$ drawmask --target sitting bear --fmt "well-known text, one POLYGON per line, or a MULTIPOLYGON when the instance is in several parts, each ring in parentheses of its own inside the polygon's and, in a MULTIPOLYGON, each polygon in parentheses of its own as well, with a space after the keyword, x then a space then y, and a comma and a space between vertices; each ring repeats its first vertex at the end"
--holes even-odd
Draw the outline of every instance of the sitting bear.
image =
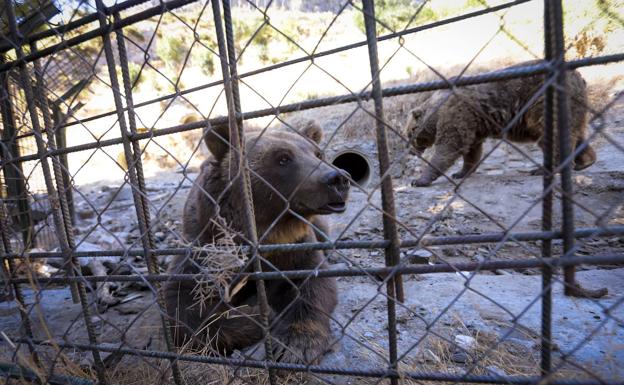
MULTIPOLYGON (((451 167, 459 157, 463 157, 463 166, 460 172, 453 174, 453 178, 464 178, 474 171, 481 160, 483 143, 488 138, 502 138, 516 142, 536 142, 543 149, 542 137, 544 130, 544 94, 541 95, 506 133, 501 132, 544 84, 544 75, 532 76, 460 87, 453 90, 441 90, 434 92, 425 103, 410 111, 404 130, 417 154, 421 154, 429 147, 433 146, 433 155, 419 178, 411 183, 415 186, 428 186, 451 167)), ((577 71, 568 71, 566 78, 570 110, 570 125, 573 149, 577 151, 574 161, 574 170, 581 170, 590 166, 596 161, 596 155, 591 146, 586 142, 587 108, 588 104, 585 81, 577 71)), ((554 165, 558 164, 558 138, 555 130, 553 147, 554 151, 554 165)), ((537 60, 517 65, 509 68, 538 64, 537 60)))
MULTIPOLYGON (((307 122, 297 129, 301 134, 281 130, 265 131, 250 130, 245 133, 246 153, 257 233, 261 244, 276 244, 317 242, 315 231, 326 232, 326 228, 318 216, 345 212, 350 186, 350 175, 324 162, 318 145, 322 137, 321 128, 315 122, 307 122)), ((207 347, 214 353, 226 355, 237 349, 248 347, 262 340, 263 336, 255 280, 242 281, 234 289, 235 283, 228 282, 225 296, 217 290, 212 295, 197 297, 196 292, 197 282, 168 282, 164 287, 165 301, 174 340, 177 346, 207 347)), ((276 358, 284 362, 317 363, 330 346, 331 337, 329 319, 337 303, 337 290, 334 278, 311 278, 305 279, 275 280, 264 281, 271 313, 269 322, 276 358)), ((206 135, 206 143, 211 155, 203 164, 184 207, 183 226, 187 241, 199 246, 224 244, 223 239, 228 233, 235 245, 245 245, 243 203, 240 190, 232 188, 232 181, 236 174, 232 160, 227 128, 217 128, 206 135)), ((263 253, 263 271, 280 271, 327 268, 323 252, 316 250, 263 253)), ((169 273, 198 274, 202 264, 198 257, 177 256, 170 264, 169 273)))

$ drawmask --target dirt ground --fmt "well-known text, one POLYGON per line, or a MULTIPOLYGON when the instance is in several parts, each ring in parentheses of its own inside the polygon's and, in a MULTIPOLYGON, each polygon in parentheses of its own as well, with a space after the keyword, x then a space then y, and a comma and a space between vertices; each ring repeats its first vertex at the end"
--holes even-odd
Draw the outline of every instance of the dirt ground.
MULTIPOLYGON (((485 374, 538 374, 540 321, 539 270, 525 269, 493 272, 436 274, 405 278, 406 303, 398 308, 399 353, 403 355, 401 368, 406 370, 485 374)), ((542 178, 528 174, 535 164, 514 148, 491 141, 484 154, 492 153, 472 176, 458 186, 443 178, 426 188, 412 187, 409 182, 418 175, 420 162, 394 142, 393 151, 397 218, 402 238, 417 238, 423 235, 455 235, 507 231, 535 231, 541 228, 542 178)), ((555 282, 554 339, 556 346, 555 363, 565 356, 577 365, 562 365, 558 374, 591 377, 590 371, 609 379, 624 379, 621 343, 624 337, 624 309, 619 305, 624 295, 624 269, 616 266, 580 266, 579 281, 590 288, 607 287, 610 295, 599 300, 563 297, 560 282, 555 282)), ((384 368, 387 358, 387 315, 382 283, 374 277, 338 277, 340 300, 333 324, 336 342, 323 364, 331 367, 384 368)), ((599 155, 597 164, 574 175, 575 226, 624 225, 624 103, 620 102, 605 117, 605 131, 591 140, 599 155)), ((140 247, 131 191, 127 184, 122 186, 100 183, 78 187, 83 196, 76 196, 78 220, 76 236, 87 250, 95 245, 103 250, 125 247, 140 247)), ((100 344, 161 350, 159 314, 152 295, 144 285, 114 288, 118 303, 93 315, 100 344)), ((196 173, 190 168, 187 173, 163 172, 147 180, 156 240, 160 247, 180 246, 180 211, 196 173)), ((73 342, 87 342, 80 306, 72 303, 67 287, 54 287, 38 298, 32 290, 27 290, 27 303, 37 303, 32 312, 37 336, 44 339, 54 337, 73 342)), ((364 188, 354 188, 346 214, 331 216, 332 238, 344 240, 375 240, 383 237, 377 172, 374 168, 372 181, 364 188)), ((428 257, 432 263, 537 258, 540 252, 539 242, 509 243, 504 245, 478 244, 403 250, 402 257, 408 263, 419 257, 428 257)), ((382 250, 345 250, 330 252, 328 258, 335 267, 377 267, 385 265, 382 250)), ((130 361, 118 363, 116 355, 104 354, 118 383, 153 383, 160 364, 153 360, 131 364, 145 366, 141 380, 129 381, 126 371, 130 361)), ((368 155, 376 168, 374 141, 351 136, 347 125, 327 147, 328 156, 344 148, 356 148, 368 155)), ((580 239, 579 255, 603 255, 623 252, 624 239, 620 237, 580 239)), ((184 373, 190 383, 218 383, 233 373, 215 366, 208 371, 188 366, 184 373)), ((7 335, 19 335, 20 319, 14 303, 0 303, 0 330, 7 335)), ((93 376, 90 357, 66 348, 63 354, 80 365, 69 369, 57 360, 61 372, 93 376)), ((145 272, 145 263, 140 258, 129 258, 116 264, 123 271, 145 272)), ((341 108, 321 122, 327 135, 347 109, 341 108)), ((375 381, 323 375, 330 383, 355 384, 375 381)), ((521 150, 539 164, 542 155, 536 145, 520 145, 521 150)), ((406 103, 390 100, 389 119, 401 115, 406 103)), ((241 371, 253 383, 263 383, 267 379, 257 372, 241 371)), ((560 225, 560 204, 556 199, 553 216, 556 227, 560 225)), ((372 119, 358 121, 361 130, 372 130, 372 119)), ((560 241, 554 241, 555 251, 560 251, 560 241)), ((164 267, 168 258, 161 258, 164 267)))

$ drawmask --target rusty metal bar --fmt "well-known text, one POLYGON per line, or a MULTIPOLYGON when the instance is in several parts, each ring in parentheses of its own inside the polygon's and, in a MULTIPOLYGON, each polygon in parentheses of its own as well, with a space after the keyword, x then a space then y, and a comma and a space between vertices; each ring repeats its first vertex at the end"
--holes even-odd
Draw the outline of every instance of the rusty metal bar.
MULTIPOLYGON (((22 235, 23 244, 25 248, 32 243, 32 224, 22 166, 21 163, 7 163, 2 166, 4 179, 7 189, 7 197, 2 197, 10 200, 12 208, 16 209, 18 213, 13 213, 9 212, 8 216, 13 218, 14 223, 18 225, 22 235)), ((13 160, 20 157, 20 153, 16 136, 16 127, 14 113, 11 100, 9 72, 0 74, 0 86, 2 94, 0 98, 0 111, 3 123, 2 136, 3 145, 0 146, 0 151, 3 163, 9 159, 13 160)), ((0 55, 0 63, 4 63, 4 55, 0 55)))
MULTIPOLYGON (((197 1, 198 0, 174 0, 167 2, 160 2, 159 6, 153 7, 137 13, 125 18, 118 23, 111 25, 106 25, 97 29, 87 32, 70 39, 64 40, 60 43, 52 45, 38 51, 38 52, 20 56, 16 60, 0 64, 0 72, 8 71, 17 66, 26 64, 38 59, 54 54, 64 49, 75 46, 89 40, 102 36, 107 33, 112 29, 117 30, 161 14, 167 11, 175 9, 197 1)), ((18 50, 22 50, 21 46, 25 43, 22 40, 18 42, 14 42, 14 49, 18 50)))
MULTIPOLYGON (((232 189, 236 189, 243 198, 242 204, 245 228, 243 230, 246 239, 250 242, 251 250, 250 257, 253 262, 253 268, 255 272, 263 272, 258 252, 258 238, 254 213, 248 165, 246 154, 244 131, 243 125, 238 123, 238 117, 240 113, 240 103, 237 80, 231 76, 236 76, 236 66, 231 18, 225 20, 231 34, 228 38, 231 48, 227 48, 221 18, 220 6, 218 0, 212 0, 212 8, 225 93, 228 111, 229 143, 232 148, 229 155, 233 157, 232 164, 236 165, 232 189)), ((273 343, 269 327, 270 323, 269 317, 270 311, 264 280, 260 279, 256 281, 256 287, 260 312, 260 321, 263 327, 265 352, 270 362, 274 362, 273 349, 273 343)), ((277 383, 275 370, 267 367, 270 383, 273 385, 277 383)))
MULTIPOLYGON (((562 239, 561 231, 538 231, 536 232, 506 233, 504 232, 454 236, 426 236, 421 239, 407 239, 400 242, 400 248, 414 248, 422 246, 443 246, 463 244, 536 241, 562 239)), ((390 242, 386 240, 378 241, 347 241, 283 244, 266 244, 258 246, 258 252, 265 252, 307 250, 330 250, 387 248, 390 242)), ((618 225, 601 228, 576 228, 574 235, 577 239, 582 238, 624 235, 624 225, 618 225)), ((145 256, 145 249, 122 249, 118 250, 96 251, 76 251, 72 254, 79 257, 132 256, 145 256)), ((190 252, 188 248, 164 248, 148 250, 156 255, 186 255, 190 252)), ((27 254, 29 258, 63 257, 63 253, 55 252, 36 252, 27 254)), ((23 254, 13 253, 2 256, 15 259, 24 258, 23 254)), ((249 252, 249 247, 243 247, 242 252, 249 252)), ((202 254, 202 250, 197 250, 198 255, 202 254)), ((218 249, 218 245, 213 246, 218 249)))
MULTIPOLYGON (((427 265, 403 265, 391 267, 300 270, 269 272, 260 272, 240 273, 240 275, 252 280, 278 280, 307 278, 311 276, 318 277, 342 277, 365 276, 376 276, 382 279, 391 274, 412 275, 457 272, 486 271, 492 270, 513 269, 542 268, 549 265, 553 268, 564 266, 616 264, 624 263, 624 254, 615 254, 613 255, 599 255, 578 257, 541 259, 543 258, 508 260, 493 260, 484 262, 450 263, 427 265)), ((39 283, 63 283, 75 281, 96 282, 170 282, 192 281, 202 278, 202 274, 149 274, 145 275, 114 275, 102 276, 38 278, 39 283)), ((13 279, 13 283, 28 283, 27 279, 13 279)))
MULTIPOLYGON (((71 179, 71 175, 69 169, 68 154, 59 154, 59 161, 61 165, 62 178, 63 188, 65 192, 71 222, 75 225, 75 209, 71 179)), ((66 135, 67 129, 64 125, 66 118, 63 114, 58 106, 54 105, 52 108, 52 118, 56 143, 56 147, 62 149, 67 148, 67 139, 66 135)))
MULTIPOLYGON (((248 112, 242 114, 242 119, 246 120, 327 106, 368 100, 372 98, 372 92, 364 91, 358 94, 350 94, 316 99, 248 112)), ((547 73, 550 67, 547 63, 496 71, 470 76, 466 76, 452 80, 456 86, 463 86, 510 79, 547 73)), ((129 139, 134 140, 150 139, 161 136, 203 128, 209 125, 214 127, 228 124, 228 116, 222 116, 202 121, 189 123, 142 133, 131 134, 129 139)), ((386 88, 382 90, 383 97, 389 97, 442 89, 447 89, 452 86, 446 81, 440 80, 386 88)), ((49 155, 77 152, 121 144, 124 142, 121 138, 114 138, 74 146, 60 150, 50 151, 49 155)), ((624 54, 614 55, 568 62, 565 67, 569 70, 587 65, 600 64, 624 60, 624 54), (578 62, 579 66, 571 65, 578 62)), ((37 154, 24 156, 9 160, 3 160, 1 165, 34 160, 38 159, 37 154)), ((78 124, 92 120, 87 118, 68 123, 66 126, 78 124)))
MULTIPOLYGON (((570 113, 568 99, 566 79, 563 15, 561 0, 552 0, 551 8, 552 16, 551 26, 553 38, 552 45, 555 68, 557 76, 556 81, 557 125, 559 149, 559 163, 564 162, 572 152, 571 143, 571 131, 569 125, 569 117, 570 113)), ((561 166, 562 212, 563 254, 570 254, 574 252, 575 245, 574 230, 574 204, 573 199, 574 189, 572 181, 572 161, 570 160, 561 166)), ((565 285, 565 294, 580 297, 601 297, 607 294, 607 289, 603 288, 595 290, 589 290, 582 287, 575 279, 575 269, 572 265, 564 269, 565 285)))
MULTIPOLYGON (((106 345, 96 346, 91 344, 71 343, 64 341, 34 341, 38 344, 43 345, 55 344, 63 348, 71 348, 79 350, 88 350, 97 349, 108 352, 131 355, 149 358, 176 359, 180 361, 255 368, 269 368, 292 371, 359 377, 388 378, 399 379, 408 378, 419 381, 432 381, 436 383, 450 382, 455 383, 475 383, 521 385, 531 385, 540 384, 541 377, 533 376, 474 375, 464 374, 452 374, 432 372, 402 371, 383 369, 360 369, 333 367, 318 365, 311 365, 271 362, 267 361, 229 358, 200 355, 182 355, 158 351, 144 350, 106 345)), ((587 379, 549 379, 548 385, 621 385, 621 381, 617 380, 587 379)))
MULTIPOLYGON (((127 162, 129 179, 132 190, 133 199, 140 231, 142 245, 145 252, 145 257, 150 274, 159 274, 156 257, 150 252, 155 246, 154 240, 150 224, 150 217, 145 185, 142 168, 140 145, 135 141, 131 141, 128 135, 136 130, 136 124, 133 106, 132 93, 123 33, 120 28, 116 30, 116 34, 124 88, 125 100, 128 110, 128 126, 123 111, 122 96, 117 76, 110 34, 112 27, 102 38, 114 102, 116 108, 118 112, 118 120, 123 141, 124 152, 127 162)), ((160 286, 156 285, 155 297, 160 310, 162 329, 166 347, 168 351, 175 351, 169 323, 166 317, 164 297, 160 286)), ((102 0, 96 0, 96 6, 98 10, 98 21, 101 27, 105 28, 108 24, 105 16, 107 12, 102 0)), ((170 363, 174 381, 178 385, 182 384, 182 377, 176 361, 172 359, 170 363)), ((119 18, 119 13, 114 13, 115 20, 119 18)))
MULTIPOLYGON (((544 99, 544 123, 543 146, 543 190, 547 193, 543 196, 542 207, 542 231, 552 231, 552 215, 553 195, 551 187, 553 180, 553 138, 554 106, 554 89, 552 85, 546 89, 544 99)), ((552 266, 544 265, 542 269, 541 338, 541 374, 544 378, 550 374, 552 363, 552 334, 551 330, 552 322, 552 266)), ((553 57, 551 15, 550 0, 544 0, 544 53, 546 61, 551 61, 553 57)), ((552 258, 552 242, 549 238, 541 241, 541 258, 546 259, 552 258)))
MULTIPOLYGON (((68 170, 62 166, 60 157, 66 156, 61 154, 55 157, 51 157, 52 165, 52 170, 59 198, 62 196, 65 199, 59 199, 59 206, 66 235, 68 248, 74 249, 75 242, 73 240, 73 221, 72 214, 67 197, 71 196, 71 192, 66 191, 67 186, 64 179, 68 170)), ((55 138, 52 119, 50 115, 50 108, 47 97, 45 95, 46 85, 43 72, 38 60, 33 62, 33 67, 35 74, 35 86, 36 90, 35 95, 36 101, 42 115, 44 126, 42 131, 46 131, 47 147, 50 149, 57 149, 55 138)), ((74 303, 79 302, 78 286, 72 285, 72 296, 74 303)), ((37 52, 37 45, 33 42, 30 46, 31 52, 37 52)), ((71 268, 71 264, 68 262, 67 268, 71 268)), ((40 131, 43 128, 39 127, 40 131)))
MULTIPOLYGON (((28 346, 35 364, 42 367, 41 362, 35 347, 31 342, 34 337, 32 325, 29 315, 25 308, 27 308, 22 290, 18 283, 14 282, 13 277, 16 271, 14 262, 10 259, 0 258, 0 263, 7 274, 6 281, 2 283, 10 290, 12 287, 12 292, 13 296, 12 300, 17 303, 22 323, 21 326, 27 339, 25 342, 28 346)), ((0 235, 2 239, 0 245, 3 253, 8 253, 12 252, 11 238, 7 223, 8 216, 6 215, 4 202, 0 202, 0 235)))
MULTIPOLYGON (((389 173, 391 165, 389 154, 383 108, 383 98, 380 78, 376 34, 376 25, 374 0, 363 0, 363 7, 362 11, 365 25, 372 82, 372 93, 375 107, 376 127, 376 136, 379 165, 379 172, 381 179, 381 196, 382 202, 384 238, 390 241, 389 245, 385 248, 385 263, 387 267, 399 265, 400 261, 400 253, 398 231, 396 224, 396 218, 392 177, 389 173)), ((396 311, 396 300, 403 302, 404 298, 402 279, 402 275, 391 275, 387 281, 386 289, 388 309, 389 358, 390 370, 396 370, 398 353, 397 340, 396 311)), ((398 385, 398 379, 391 378, 391 385, 398 385)))
MULTIPOLYGON (((555 71, 557 75, 555 92, 557 104, 557 122, 559 153, 558 160, 562 162, 567 159, 571 151, 569 121, 569 108, 567 94, 567 86, 566 82, 564 38, 562 9, 561 0, 552 0, 551 4, 552 20, 551 24, 553 39, 551 48, 556 62, 555 71)), ((567 253, 574 248, 575 241, 573 236, 574 226, 574 208, 572 200, 573 191, 572 178, 572 162, 568 162, 561 167, 562 213, 563 253, 567 253)), ((565 291, 566 295, 573 295, 573 286, 576 285, 574 267, 566 267, 564 273, 566 286, 565 291)))
MULTIPOLYGON (((67 227, 66 216, 66 207, 65 196, 57 194, 53 182, 48 161, 46 144, 43 139, 36 109, 36 104, 32 84, 32 78, 25 64, 18 64, 22 86, 27 102, 28 111, 31 119, 33 132, 34 132, 49 199, 50 199, 54 223, 61 248, 65 252, 67 263, 71 268, 71 272, 80 274, 80 268, 72 254, 73 246, 73 230, 70 223, 67 227)), ((85 287, 82 282, 78 281, 76 290, 81 304, 84 321, 90 344, 97 344, 97 339, 92 321, 85 287)), ((12 39, 18 43, 22 40, 18 30, 13 3, 9 2, 4 5, 12 39)), ((92 353, 99 383, 107 384, 106 375, 100 353, 96 348, 92 353)), ((18 60, 24 56, 21 45, 17 45, 16 54, 18 60)), ((53 142, 47 144, 53 146, 53 142)))
MULTIPOLYGON (((58 27, 51 27, 42 31, 36 32, 29 35, 25 36, 21 44, 30 44, 46 38, 63 35, 76 29, 91 23, 97 21, 97 11, 96 13, 92 13, 81 18, 60 26, 58 27)), ((126 0, 112 6, 107 10, 110 14, 114 12, 120 12, 150 1, 148 0, 126 0)), ((0 42, 0 52, 3 53, 15 48, 16 42, 0 42)))

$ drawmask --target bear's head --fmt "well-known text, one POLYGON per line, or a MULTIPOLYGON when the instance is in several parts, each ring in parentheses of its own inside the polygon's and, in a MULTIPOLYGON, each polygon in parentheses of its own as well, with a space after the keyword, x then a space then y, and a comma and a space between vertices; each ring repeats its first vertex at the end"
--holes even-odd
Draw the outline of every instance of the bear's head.
MULTIPOLYGON (((246 157, 249 168, 256 220, 259 225, 269 225, 280 218, 298 216, 308 219, 313 216, 345 212, 350 186, 350 176, 346 171, 335 168, 323 160, 323 154, 319 144, 322 138, 322 130, 316 122, 310 121, 293 128, 296 132, 284 129, 265 130, 249 130, 245 132, 246 157)), ((208 148, 221 169, 223 179, 235 174, 237 168, 233 164, 233 149, 229 142, 228 128, 217 128, 205 136, 208 148)))
POLYGON ((408 113, 407 121, 404 128, 404 132, 406 133, 410 143, 416 154, 421 155, 425 150, 433 145, 435 141, 436 131, 436 124, 435 120, 428 111, 425 106, 420 106, 413 109, 408 113))

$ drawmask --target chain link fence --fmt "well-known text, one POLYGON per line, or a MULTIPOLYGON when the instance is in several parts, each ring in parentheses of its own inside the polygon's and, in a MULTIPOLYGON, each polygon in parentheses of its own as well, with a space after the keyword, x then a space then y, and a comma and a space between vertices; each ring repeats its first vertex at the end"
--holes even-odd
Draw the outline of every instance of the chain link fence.
POLYGON ((419 1, 246 2, 178 0, 164 1, 128 0, 108 4, 96 2, 1 2, 2 160, 0 355, 1 383, 173 384, 389 383, 622 384, 624 221, 624 137, 621 81, 623 4, 618 1, 575 2, 518 0, 506 2, 469 1, 458 8, 453 2, 419 1), (506 55, 524 59, 507 62, 488 52, 497 44, 506 44, 506 55), (565 24, 580 2, 586 7, 581 22, 565 24))

